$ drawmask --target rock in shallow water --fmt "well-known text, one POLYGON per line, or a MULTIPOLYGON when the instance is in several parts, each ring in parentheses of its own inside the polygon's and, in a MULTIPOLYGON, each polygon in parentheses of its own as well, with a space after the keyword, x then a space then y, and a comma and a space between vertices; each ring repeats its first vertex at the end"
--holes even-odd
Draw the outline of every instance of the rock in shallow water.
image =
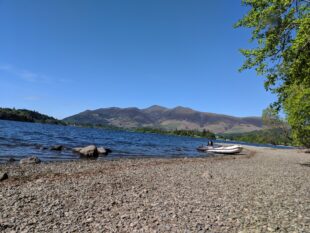
POLYGON ((76 153, 78 153, 84 148, 80 147, 75 147, 77 148, 73 148, 72 151, 76 153))
POLYGON ((50 150, 54 150, 59 151, 63 150, 65 148, 61 145, 55 145, 51 147, 50 150))
POLYGON ((12 163, 16 161, 13 157, 11 157, 5 162, 10 163, 12 163))
POLYGON ((107 154, 107 153, 106 149, 102 147, 98 147, 97 149, 99 154, 105 154, 103 155, 107 154))
POLYGON ((99 154, 96 146, 94 145, 89 145, 91 146, 87 146, 83 148, 80 150, 79 151, 80 155, 87 157, 94 158, 94 157, 98 157, 98 153, 99 154))
POLYGON ((98 147, 98 148, 94 145, 88 145, 90 146, 82 147, 77 147, 72 149, 73 152, 78 153, 82 156, 93 158, 98 157, 98 155, 108 155, 111 151, 110 149, 102 147, 98 147))
POLYGON ((102 155, 107 155, 112 152, 109 148, 99 147, 97 149, 99 154, 102 155))
POLYGON ((41 161, 38 157, 34 156, 30 156, 32 157, 28 157, 20 160, 20 164, 22 165, 27 164, 36 164, 41 163, 41 161))

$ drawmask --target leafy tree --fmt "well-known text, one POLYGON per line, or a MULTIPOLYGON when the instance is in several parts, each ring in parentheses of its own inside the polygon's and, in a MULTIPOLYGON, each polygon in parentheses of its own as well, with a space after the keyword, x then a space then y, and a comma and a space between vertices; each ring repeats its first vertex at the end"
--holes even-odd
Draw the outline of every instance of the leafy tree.
POLYGON ((269 107, 265 109, 264 109, 262 114, 262 118, 263 126, 267 129, 265 136, 268 137, 270 142, 274 141, 274 132, 281 134, 281 137, 287 139, 287 141, 291 141, 291 131, 289 126, 287 122, 283 119, 281 119, 278 113, 279 112, 274 109, 275 108, 269 107))
POLYGON ((292 128, 292 132, 295 142, 302 145, 309 146, 309 139, 310 135, 309 124, 310 119, 309 112, 310 94, 309 96, 310 82, 310 0, 242 0, 243 4, 250 8, 247 14, 240 20, 236 23, 235 27, 246 27, 252 29, 252 34, 251 41, 255 43, 256 47, 252 49, 240 49, 241 53, 245 56, 245 61, 240 70, 255 68, 257 74, 266 77, 265 84, 265 89, 277 94, 278 100, 273 105, 278 112, 282 107, 288 117, 288 122, 292 128))
POLYGON ((285 109, 290 109, 287 112, 287 117, 288 121, 292 128, 292 136, 294 140, 300 144, 310 148, 310 88, 308 88, 297 86, 292 86, 288 91, 290 97, 286 99, 284 103, 285 109))
POLYGON ((262 118, 263 126, 267 128, 278 128, 282 123, 282 122, 279 116, 277 111, 273 108, 269 107, 265 109, 264 109, 262 114, 262 118))

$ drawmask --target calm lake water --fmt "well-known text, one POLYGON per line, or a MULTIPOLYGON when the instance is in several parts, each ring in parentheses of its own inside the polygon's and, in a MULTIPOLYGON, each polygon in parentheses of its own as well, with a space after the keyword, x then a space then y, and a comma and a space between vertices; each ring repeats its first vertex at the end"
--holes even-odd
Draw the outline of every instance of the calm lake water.
POLYGON ((13 157, 17 160, 30 155, 37 155, 42 161, 69 160, 80 159, 79 156, 71 151, 73 147, 79 147, 93 144, 110 148, 112 152, 107 158, 138 157, 189 157, 208 156, 208 154, 199 152, 195 149, 202 144, 207 144, 208 139, 174 136, 153 134, 149 134, 121 131, 63 126, 45 124, 8 121, 0 120, 0 163, 5 161, 9 158, 13 157), (66 148, 60 152, 41 148, 44 147, 48 148, 58 144, 62 145, 66 148))

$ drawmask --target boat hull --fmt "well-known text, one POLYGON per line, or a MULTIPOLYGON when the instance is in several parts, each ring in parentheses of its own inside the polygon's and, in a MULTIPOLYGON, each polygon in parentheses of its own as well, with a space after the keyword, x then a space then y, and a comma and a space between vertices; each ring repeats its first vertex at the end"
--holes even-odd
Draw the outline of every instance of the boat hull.
POLYGON ((232 145, 234 146, 218 147, 216 148, 208 146, 201 147, 197 148, 198 151, 207 152, 215 153, 220 154, 236 154, 240 153, 243 149, 241 146, 237 145, 232 145))

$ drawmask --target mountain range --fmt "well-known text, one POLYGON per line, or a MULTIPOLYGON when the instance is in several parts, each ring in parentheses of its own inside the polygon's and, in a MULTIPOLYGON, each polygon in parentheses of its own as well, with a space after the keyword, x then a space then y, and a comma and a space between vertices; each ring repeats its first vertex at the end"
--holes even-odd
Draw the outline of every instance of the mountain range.
POLYGON ((202 130, 204 129, 209 130, 215 133, 236 133, 249 132, 262 129, 262 119, 259 117, 237 117, 219 114, 196 111, 190 108, 183 107, 167 108, 158 105, 154 105, 148 108, 140 109, 135 107, 127 108, 120 108, 116 107, 106 108, 102 108, 94 110, 88 110, 66 118, 62 120, 71 123, 82 124, 101 125, 112 126, 124 128, 140 128, 144 127, 153 128, 157 128, 169 130, 179 129, 196 130, 202 130))

